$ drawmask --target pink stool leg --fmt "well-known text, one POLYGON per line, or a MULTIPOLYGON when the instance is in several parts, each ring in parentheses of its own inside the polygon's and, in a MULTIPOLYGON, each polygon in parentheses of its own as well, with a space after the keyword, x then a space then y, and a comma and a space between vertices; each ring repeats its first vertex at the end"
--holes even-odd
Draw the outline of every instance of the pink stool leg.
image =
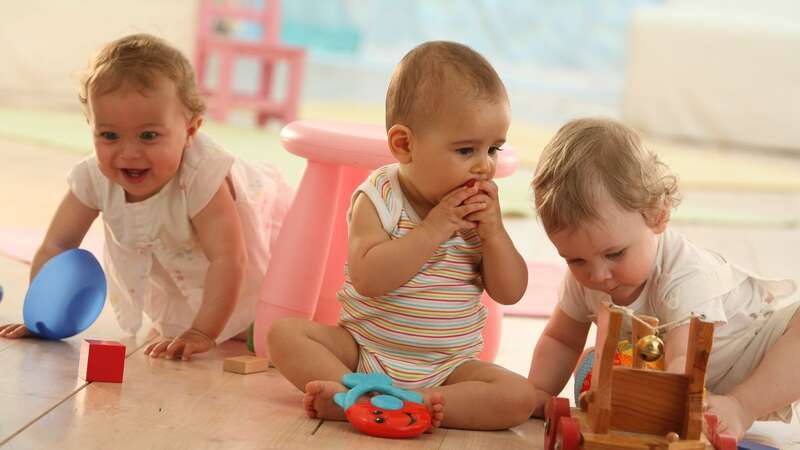
POLYGON ((335 187, 339 186, 342 167, 309 161, 292 205, 285 219, 263 283, 261 299, 257 306, 254 328, 254 346, 257 354, 263 356, 267 355, 266 336, 271 326, 276 320, 286 317, 295 317, 311 319, 316 309, 331 242, 337 210, 337 200, 339 196, 335 187))
POLYGON ((370 175, 368 170, 349 167, 343 167, 338 190, 339 194, 334 225, 334 230, 323 279, 316 311, 313 320, 328 325, 334 325, 338 322, 340 305, 336 297, 344 282, 344 272, 348 249, 348 239, 347 212, 350 206, 352 194, 359 185, 370 175))

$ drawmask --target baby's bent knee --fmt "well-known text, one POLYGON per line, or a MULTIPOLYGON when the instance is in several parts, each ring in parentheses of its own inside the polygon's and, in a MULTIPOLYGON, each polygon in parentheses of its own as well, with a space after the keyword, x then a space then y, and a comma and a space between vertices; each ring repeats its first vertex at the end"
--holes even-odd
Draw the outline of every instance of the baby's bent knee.
POLYGON ((301 333, 304 328, 302 324, 307 321, 295 318, 283 318, 274 322, 268 331, 267 336, 268 343, 271 344, 301 333))

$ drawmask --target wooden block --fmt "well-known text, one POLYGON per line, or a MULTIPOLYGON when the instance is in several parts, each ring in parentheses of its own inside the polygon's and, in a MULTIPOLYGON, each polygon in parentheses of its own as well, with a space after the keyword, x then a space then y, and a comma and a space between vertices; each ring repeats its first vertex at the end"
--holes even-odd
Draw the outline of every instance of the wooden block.
POLYGON ((123 379, 125 356, 125 346, 119 342, 88 339, 84 339, 81 346, 79 369, 79 376, 86 381, 93 382, 110 382, 121 383, 123 379))
POLYGON ((249 355, 225 358, 223 365, 223 370, 225 371, 243 374, 248 374, 266 371, 269 367, 269 359, 261 357, 249 355))

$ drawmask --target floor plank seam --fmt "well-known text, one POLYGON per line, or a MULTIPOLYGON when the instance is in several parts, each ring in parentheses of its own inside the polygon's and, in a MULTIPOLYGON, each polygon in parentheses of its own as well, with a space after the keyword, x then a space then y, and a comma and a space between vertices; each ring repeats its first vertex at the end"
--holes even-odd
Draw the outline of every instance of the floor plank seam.
POLYGON ((439 445, 435 448, 439 449, 443 448, 445 446, 447 430, 442 428, 443 427, 437 427, 434 431, 438 433, 439 432, 444 432, 445 436, 442 436, 439 440, 439 445))
MULTIPOLYGON (((61 400, 43 412, 5 439, 0 442, 0 447, 4 446, 8 442, 21 433, 65 402, 69 400, 91 384, 91 382, 85 382, 85 383, 70 393, 61 400)), ((156 338, 148 340, 138 346, 129 354, 125 356, 125 359, 130 358, 151 341, 156 338)), ((1 349, 0 352, 5 350, 11 346, 1 349)))
MULTIPOLYGON (((139 345, 135 348, 128 354, 126 354, 125 359, 132 358, 134 354, 138 353, 139 351, 151 342, 156 340, 158 338, 157 336, 150 339, 146 339, 139 345)), ((127 353, 127 348, 126 351, 127 353)))
POLYGON ((316 432, 320 429, 324 422, 324 420, 320 420, 316 427, 314 429, 311 433, 312 436, 316 434, 316 432))
POLYGON ((86 382, 81 386, 63 399, 52 406, 26 424, 4 440, 0 442, 0 448, 12 440, 12 439, 20 434, 39 420, 51 412, 65 402, 71 399, 75 395, 79 392, 84 389, 92 383, 90 382, 86 382))

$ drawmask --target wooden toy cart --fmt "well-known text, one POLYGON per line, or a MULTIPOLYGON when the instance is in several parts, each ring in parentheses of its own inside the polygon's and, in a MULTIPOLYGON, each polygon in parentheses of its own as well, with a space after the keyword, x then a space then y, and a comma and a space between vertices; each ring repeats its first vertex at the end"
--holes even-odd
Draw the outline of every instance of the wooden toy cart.
MULTIPOLYGON (((598 312, 597 325, 598 329, 590 390, 581 395, 580 403, 588 425, 582 430, 580 419, 571 416, 569 400, 565 398, 553 398, 545 407, 545 450, 615 450, 630 449, 653 450, 705 450, 706 442, 701 435, 704 421, 703 402, 705 373, 713 337, 713 324, 692 317, 684 373, 678 374, 645 368, 645 362, 634 349, 632 367, 612 365, 624 314, 622 310, 605 304, 598 312)), ((633 345, 642 337, 653 334, 653 326, 657 326, 657 319, 639 316, 651 326, 632 320, 632 340, 633 345)), ((712 444, 718 450, 736 450, 736 440, 726 436, 717 436, 712 428, 712 444)))

